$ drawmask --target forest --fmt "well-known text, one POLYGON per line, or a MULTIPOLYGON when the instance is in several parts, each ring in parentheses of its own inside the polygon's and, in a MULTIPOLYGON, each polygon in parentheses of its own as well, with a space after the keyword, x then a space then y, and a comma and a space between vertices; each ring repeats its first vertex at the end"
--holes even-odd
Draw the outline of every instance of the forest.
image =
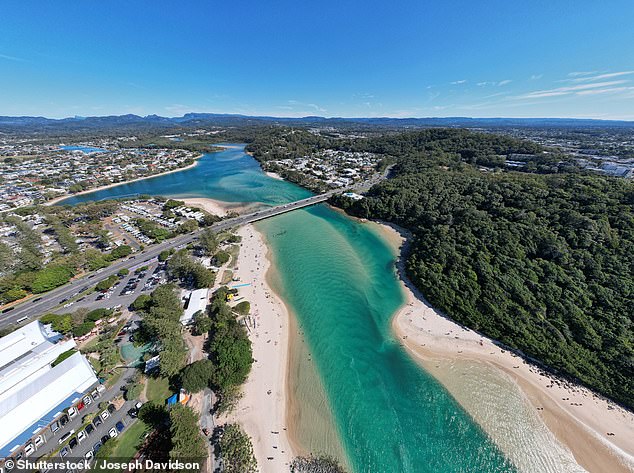
POLYGON ((586 173, 569 165, 564 157, 541 156, 538 145, 498 136, 455 130, 426 130, 421 132, 390 136, 360 144, 371 150, 383 149, 395 158, 392 178, 372 188, 365 199, 356 202, 339 196, 331 201, 353 215, 392 222, 408 230, 412 235, 406 259, 406 270, 410 279, 425 295, 432 305, 453 319, 541 362, 560 374, 584 384, 630 408, 634 408, 634 187, 632 181, 586 173), (527 151, 535 155, 532 173, 483 169, 481 165, 497 157, 527 151))

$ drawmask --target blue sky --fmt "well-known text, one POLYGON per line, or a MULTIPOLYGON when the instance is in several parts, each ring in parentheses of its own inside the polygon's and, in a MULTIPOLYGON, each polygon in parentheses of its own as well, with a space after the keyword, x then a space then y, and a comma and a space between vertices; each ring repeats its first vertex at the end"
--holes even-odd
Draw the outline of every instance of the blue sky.
POLYGON ((189 111, 287 116, 434 116, 581 117, 634 119, 634 2, 630 0, 532 0, 304 1, 151 1, 3 0, 0 5, 0 115, 40 115, 55 117, 134 113, 176 116, 189 111))

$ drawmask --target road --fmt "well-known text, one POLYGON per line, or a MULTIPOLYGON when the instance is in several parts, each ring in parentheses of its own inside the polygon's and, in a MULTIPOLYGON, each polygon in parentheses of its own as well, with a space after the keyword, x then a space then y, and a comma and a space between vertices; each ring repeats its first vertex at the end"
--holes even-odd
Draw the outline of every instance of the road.
MULTIPOLYGON (((19 324, 36 319, 60 305, 64 299, 70 299, 94 286, 98 282, 118 273, 122 268, 131 270, 147 264, 156 258, 162 251, 185 246, 196 240, 202 229, 188 234, 182 235, 152 246, 123 260, 117 261, 108 267, 73 280, 67 284, 63 286, 48 292, 39 298, 32 299, 22 303, 9 312, 4 313, 0 322, 0 330, 14 324, 19 324)), ((285 204, 223 220, 209 227, 217 232, 244 225, 302 208, 326 201, 329 197, 340 191, 332 191, 314 196, 291 203, 285 204)), ((111 301, 109 305, 114 305, 111 301)))

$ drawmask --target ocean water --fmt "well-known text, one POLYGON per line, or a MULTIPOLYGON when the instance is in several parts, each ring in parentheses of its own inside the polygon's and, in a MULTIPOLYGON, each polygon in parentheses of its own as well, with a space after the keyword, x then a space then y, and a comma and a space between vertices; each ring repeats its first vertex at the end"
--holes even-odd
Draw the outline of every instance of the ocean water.
MULTIPOLYGON (((437 380, 415 364, 391 334, 390 319, 404 298, 395 274, 393 251, 371 226, 359 223, 323 205, 287 213, 257 224, 268 242, 277 271, 275 286, 295 316, 308 358, 321 382, 314 389, 323 390, 325 401, 321 407, 334 425, 351 469, 356 473, 423 472, 445 473, 454 472, 511 472, 517 469, 437 380)), ((273 205, 307 196, 308 192, 289 183, 271 178, 262 173, 257 163, 238 147, 205 156, 195 168, 67 199, 63 204, 144 194, 184 197, 208 197, 228 202, 273 205)))

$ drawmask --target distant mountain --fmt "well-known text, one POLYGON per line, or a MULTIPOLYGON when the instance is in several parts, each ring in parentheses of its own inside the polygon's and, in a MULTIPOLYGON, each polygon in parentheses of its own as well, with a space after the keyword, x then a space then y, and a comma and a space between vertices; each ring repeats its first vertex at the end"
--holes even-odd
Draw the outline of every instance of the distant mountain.
POLYGON ((57 133, 140 131, 161 128, 167 129, 178 128, 188 128, 204 126, 241 126, 271 124, 280 124, 302 126, 350 126, 404 128, 431 127, 503 128, 514 127, 551 128, 634 128, 634 121, 556 118, 472 118, 468 117, 424 118, 392 118, 388 117, 368 118, 328 118, 317 116, 310 116, 298 118, 207 113, 188 113, 180 117, 163 117, 156 115, 140 116, 132 114, 112 116, 78 117, 55 119, 40 117, 18 116, 0 116, 0 132, 9 133, 17 132, 38 134, 57 133))

